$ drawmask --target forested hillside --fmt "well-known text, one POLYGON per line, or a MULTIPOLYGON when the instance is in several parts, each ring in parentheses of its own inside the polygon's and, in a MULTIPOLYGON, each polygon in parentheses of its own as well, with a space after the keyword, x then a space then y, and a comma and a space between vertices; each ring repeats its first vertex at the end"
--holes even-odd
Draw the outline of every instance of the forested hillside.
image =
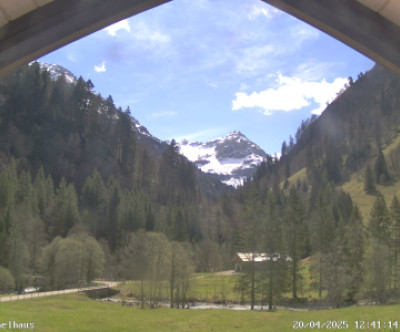
MULTIPOLYGON (((255 176, 236 195, 236 201, 240 202, 246 217, 238 225, 237 234, 246 234, 244 250, 250 251, 283 252, 289 254, 292 259, 289 280, 293 298, 296 298, 306 275, 310 280, 310 286, 318 292, 318 297, 324 297, 339 306, 345 301, 353 301, 361 297, 383 302, 399 294, 400 274, 400 215, 398 195, 400 191, 399 174, 400 86, 400 77, 378 66, 366 74, 360 74, 356 81, 349 79, 349 85, 327 108, 319 118, 314 117, 302 122, 295 136, 282 144, 282 156, 279 160, 267 159, 259 168, 255 176), (307 258, 307 270, 301 271, 300 260, 307 258), (357 202, 363 203, 363 211, 359 208, 357 202), (362 178, 361 191, 358 181, 362 178)), ((278 277, 274 286, 282 285, 283 277, 278 277)))
MULTIPOLYGON (((293 138, 283 142, 281 152, 282 156, 278 164, 273 167, 261 167, 257 177, 269 181, 270 177, 279 176, 279 180, 283 181, 306 166, 309 180, 324 178, 328 182, 341 183, 347 181, 350 175, 362 168, 368 162, 379 155, 380 151, 390 144, 398 134, 400 130, 400 117, 399 113, 400 103, 400 78, 382 67, 376 66, 369 72, 359 75, 355 82, 350 76, 348 87, 338 95, 335 101, 330 104, 319 118, 314 116, 307 120, 302 122, 293 138)), ((380 173, 377 177, 384 176, 378 181, 383 182, 387 181, 387 175, 380 173)), ((396 164, 398 157, 394 151, 390 159, 396 164)))
MULTIPOLYGON (((148 142, 139 141, 128 109, 123 111, 115 106, 111 96, 105 98, 93 92, 93 83, 80 78, 75 82, 67 82, 62 74, 54 80, 46 70, 42 70, 36 62, 0 79, 0 193, 1 197, 0 218, 0 265, 10 271, 18 289, 33 282, 32 278, 40 281, 41 286, 50 287, 73 284, 80 280, 88 280, 108 271, 116 278, 124 273, 122 268, 116 268, 131 234, 139 230, 160 232, 170 241, 191 242, 195 250, 213 234, 218 232, 214 220, 210 225, 209 218, 215 218, 215 207, 208 197, 214 196, 225 187, 206 175, 200 174, 196 167, 178 152, 178 148, 173 140, 161 153, 150 148, 148 142), (85 247, 87 238, 97 248, 105 263, 84 277, 82 268, 68 279, 62 278, 66 265, 60 260, 68 251, 78 261, 79 250, 68 250, 78 242, 85 247), (58 256, 60 261, 51 268, 58 256), (54 272, 61 280, 57 281, 54 272)), ((217 227, 227 222, 222 216, 217 227)))
POLYGON ((266 253, 277 259, 256 266, 254 260, 238 275, 235 289, 243 301, 275 303, 290 298, 298 301, 307 292, 336 306, 366 298, 384 302, 397 295, 400 281, 400 204, 397 198, 400 155, 397 136, 400 128, 400 78, 379 67, 350 81, 349 85, 319 118, 314 117, 302 123, 294 138, 282 143, 282 156, 279 160, 267 157, 253 178, 233 193, 214 194, 218 188, 209 177, 197 173, 195 166, 180 154, 174 140, 159 156, 137 139, 128 108, 125 112, 114 106, 111 95, 106 99, 94 93, 92 82, 79 78, 76 83, 69 83, 61 76, 55 81, 35 63, 1 79, 0 87, 0 279, 8 280, 7 289, 21 289, 26 285, 36 284, 47 289, 69 286, 98 277, 121 279, 151 280, 151 292, 156 299, 162 281, 168 280, 171 288, 170 299, 186 297, 192 271, 214 271, 233 267, 232 259, 237 252, 266 253), (354 175, 363 177, 362 195, 371 199, 370 210, 360 211, 354 191, 344 189, 353 187, 354 175))

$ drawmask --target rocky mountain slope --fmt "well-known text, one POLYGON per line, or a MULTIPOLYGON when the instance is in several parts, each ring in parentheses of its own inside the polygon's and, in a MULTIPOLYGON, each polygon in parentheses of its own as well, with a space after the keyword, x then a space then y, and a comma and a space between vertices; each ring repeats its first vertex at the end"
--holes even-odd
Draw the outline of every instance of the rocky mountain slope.
POLYGON ((39 66, 41 70, 45 70, 48 71, 52 80, 56 80, 62 75, 64 75, 66 83, 76 83, 77 79, 75 75, 72 72, 65 68, 59 65, 54 64, 50 64, 38 61, 39 66))
MULTIPOLYGON (((131 120, 132 126, 135 130, 136 135, 138 140, 140 140, 142 144, 148 147, 152 151, 155 156, 161 156, 161 155, 168 145, 166 142, 162 141, 154 136, 150 134, 147 128, 141 124, 137 119, 131 116, 131 120)), ((56 81, 60 76, 64 75, 65 83, 76 84, 77 78, 72 72, 62 66, 54 64, 50 64, 38 61, 39 66, 41 70, 45 70, 49 73, 52 80, 56 81)), ((102 103, 107 103, 104 99, 102 103)))
MULTIPOLYGON (((235 187, 242 185, 247 178, 251 177, 257 167, 267 155, 259 146, 252 142, 244 135, 238 131, 233 131, 228 136, 203 143, 183 141, 179 144, 181 153, 191 161, 195 163, 202 172, 212 174, 223 183, 235 187)), ((151 134, 146 127, 141 124, 137 119, 131 116, 132 125, 135 130, 137 139, 145 146, 152 151, 154 156, 160 156, 167 147, 168 143, 161 140, 151 134)), ((76 84, 77 80, 76 76, 67 69, 59 65, 50 64, 38 62, 41 70, 48 71, 52 80, 56 80, 63 74, 66 82, 72 84, 76 84)))

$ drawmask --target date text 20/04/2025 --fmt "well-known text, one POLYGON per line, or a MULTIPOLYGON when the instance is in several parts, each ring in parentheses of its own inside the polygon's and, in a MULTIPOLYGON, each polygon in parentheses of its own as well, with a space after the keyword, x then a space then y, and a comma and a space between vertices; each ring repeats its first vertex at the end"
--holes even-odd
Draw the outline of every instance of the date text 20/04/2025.
POLYGON ((398 321, 363 321, 358 321, 351 322, 347 321, 311 321, 307 322, 299 321, 293 321, 293 329, 302 329, 306 328, 317 329, 346 329, 350 328, 361 329, 382 329, 380 328, 398 329, 400 325, 398 321))

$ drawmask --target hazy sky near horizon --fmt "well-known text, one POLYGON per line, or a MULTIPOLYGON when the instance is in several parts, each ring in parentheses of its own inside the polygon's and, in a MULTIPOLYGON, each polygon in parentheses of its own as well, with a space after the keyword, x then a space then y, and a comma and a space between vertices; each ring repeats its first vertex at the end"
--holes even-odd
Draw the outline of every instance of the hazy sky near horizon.
POLYGON ((283 141, 294 135, 302 120, 314 114, 321 114, 325 107, 345 85, 349 76, 356 78, 358 74, 373 68, 374 62, 324 33, 258 0, 175 0, 122 21, 66 46, 39 59, 44 62, 62 65, 78 76, 92 80, 95 86, 94 90, 105 97, 111 94, 116 105, 124 110, 129 106, 133 116, 155 136, 165 140, 172 139, 204 142, 225 135, 234 130, 240 131, 270 154, 279 152, 283 141))

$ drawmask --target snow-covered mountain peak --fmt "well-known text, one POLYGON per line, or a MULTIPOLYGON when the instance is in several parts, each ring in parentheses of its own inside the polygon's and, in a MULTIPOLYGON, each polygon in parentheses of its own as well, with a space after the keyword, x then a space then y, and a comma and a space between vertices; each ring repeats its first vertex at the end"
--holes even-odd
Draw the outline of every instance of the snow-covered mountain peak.
MULTIPOLYGON (((235 187, 242 185, 247 178, 253 175, 257 167, 268 155, 257 145, 251 141, 243 134, 236 130, 229 133, 227 136, 215 139, 205 143, 199 142, 190 142, 187 140, 183 140, 178 144, 180 148, 181 153, 191 161, 196 164, 201 171, 212 174, 213 177, 228 185, 235 187)), ((132 126, 135 130, 137 139, 141 141, 142 146, 148 147, 156 156, 160 156, 167 146, 167 142, 164 142, 155 137, 134 117, 130 116, 132 126)), ((49 72, 51 79, 56 80, 63 74, 67 83, 76 84, 78 80, 74 74, 67 69, 59 65, 49 64, 41 62, 37 62, 41 70, 49 72)), ((100 105, 99 111, 101 113, 104 105, 100 105)), ((103 100, 104 104, 107 101, 103 100)))
POLYGON ((204 172, 217 175, 223 183, 237 187, 242 185, 246 178, 252 175, 258 166, 267 155, 259 146, 252 142, 244 135, 238 131, 233 131, 225 137, 215 139, 211 141, 204 143, 195 142, 191 143, 187 140, 182 140, 179 144, 181 153, 186 156, 189 160, 193 162, 204 172))
POLYGON ((235 131, 237 130, 231 132, 224 138, 222 139, 229 140, 239 140, 243 139, 248 140, 248 138, 239 131, 235 131))
MULTIPOLYGON (((50 64, 38 61, 36 62, 39 64, 40 70, 45 70, 49 72, 50 76, 51 79, 55 81, 56 80, 63 74, 67 83, 76 83, 77 79, 73 73, 67 69, 59 65, 54 64, 50 64)), ((35 62, 31 62, 30 64, 31 64, 35 62)))

